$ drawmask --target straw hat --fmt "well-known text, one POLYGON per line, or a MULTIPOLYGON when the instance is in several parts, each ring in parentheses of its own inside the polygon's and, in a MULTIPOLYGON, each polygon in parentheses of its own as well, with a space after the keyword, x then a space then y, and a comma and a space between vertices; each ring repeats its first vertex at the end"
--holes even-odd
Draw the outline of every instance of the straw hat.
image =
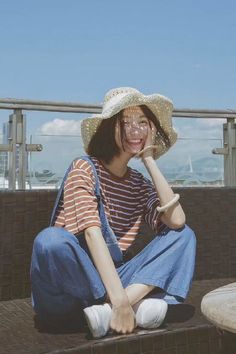
MULTIPOLYGON (((170 147, 177 141, 177 134, 172 125, 172 119, 173 104, 171 100, 164 96, 157 94, 145 95, 133 88, 127 87, 118 88, 112 89, 105 95, 102 113, 93 115, 91 118, 84 119, 81 124, 81 133, 85 151, 87 151, 88 146, 92 137, 101 123, 103 119, 107 119, 110 118, 125 108, 140 105, 146 105, 153 113, 164 131, 170 140, 170 147)), ((157 148, 154 153, 155 160, 169 149, 158 132, 157 131, 155 144, 157 148)))

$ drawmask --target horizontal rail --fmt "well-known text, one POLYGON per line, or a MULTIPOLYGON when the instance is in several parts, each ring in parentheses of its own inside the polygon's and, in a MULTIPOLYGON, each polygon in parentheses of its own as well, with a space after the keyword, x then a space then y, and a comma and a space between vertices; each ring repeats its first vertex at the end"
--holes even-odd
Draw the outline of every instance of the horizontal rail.
MULTIPOLYGON (((26 116, 23 110, 30 111, 63 112, 70 113, 99 114, 102 110, 102 104, 88 104, 76 102, 61 102, 53 101, 4 98, 0 98, 0 109, 5 110, 13 110, 13 114, 9 114, 9 119, 8 126, 9 130, 8 135, 9 144, 0 144, 0 151, 9 151, 9 188, 15 190, 18 181, 18 188, 24 188, 26 182, 27 160, 28 153, 33 151, 38 152, 44 148, 39 144, 26 144, 26 116)), ((211 151, 215 154, 224 156, 224 178, 226 186, 236 186, 236 126, 235 122, 236 118, 236 110, 230 109, 219 110, 207 109, 200 109, 174 108, 173 113, 173 118, 207 118, 214 119, 218 118, 227 120, 227 124, 222 124, 223 130, 223 148, 216 148, 211 151)))
POLYGON ((195 109, 174 109, 173 111, 173 115, 174 117, 191 118, 211 118, 226 119, 230 118, 235 119, 236 117, 236 110, 219 110, 195 109))
POLYGON ((102 109, 96 108, 87 108, 82 106, 72 107, 67 106, 63 107, 63 106, 43 105, 38 105, 14 104, 1 104, 0 102, 0 109, 9 110, 13 110, 20 109, 18 110, 38 111, 46 111, 57 112, 78 113, 100 113, 102 109))
MULTIPOLYGON (((70 102, 46 101, 32 100, 22 99, 0 98, 0 109, 9 110, 14 110, 18 109, 22 110, 41 111, 61 112, 74 113, 90 113, 94 114, 101 113, 102 109, 102 104, 90 104, 70 102)), ((173 111, 173 117, 192 118, 214 118, 225 119, 229 118, 236 119, 236 110, 232 109, 219 110, 201 109, 189 109, 183 108, 179 109, 175 108, 173 111)))
POLYGON ((53 101, 43 100, 35 100, 7 98, 0 98, 0 103, 13 104, 33 105, 40 106, 40 105, 53 106, 76 107, 95 108, 99 108, 102 106, 99 104, 89 104, 74 102, 53 101))

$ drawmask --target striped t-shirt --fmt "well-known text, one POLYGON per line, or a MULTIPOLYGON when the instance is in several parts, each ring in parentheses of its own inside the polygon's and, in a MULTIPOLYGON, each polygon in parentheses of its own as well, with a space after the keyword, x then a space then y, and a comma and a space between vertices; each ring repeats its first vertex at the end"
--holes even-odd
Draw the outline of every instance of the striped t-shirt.
MULTIPOLYGON (((133 169, 128 167, 127 173, 122 177, 117 177, 109 172, 97 158, 91 158, 94 164, 100 181, 100 189, 101 197, 109 223, 117 238, 119 245, 122 250, 126 250, 138 235, 141 224, 145 221, 156 233, 166 226, 160 220, 156 207, 160 204, 157 194, 151 182, 140 173, 133 169)), ((56 216, 55 226, 59 227, 63 227, 75 235, 77 235, 87 228, 93 226, 101 226, 98 210, 97 201, 94 191, 95 187, 95 180, 91 165, 86 161, 82 159, 77 159, 73 164, 72 168, 65 182, 63 197, 57 209, 56 216)))

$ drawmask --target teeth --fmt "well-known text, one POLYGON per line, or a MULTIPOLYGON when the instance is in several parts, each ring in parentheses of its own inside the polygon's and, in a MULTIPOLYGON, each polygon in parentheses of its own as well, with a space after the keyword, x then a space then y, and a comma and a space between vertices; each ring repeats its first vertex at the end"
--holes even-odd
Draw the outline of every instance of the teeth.
POLYGON ((140 143, 142 141, 140 140, 130 140, 130 143, 140 143))

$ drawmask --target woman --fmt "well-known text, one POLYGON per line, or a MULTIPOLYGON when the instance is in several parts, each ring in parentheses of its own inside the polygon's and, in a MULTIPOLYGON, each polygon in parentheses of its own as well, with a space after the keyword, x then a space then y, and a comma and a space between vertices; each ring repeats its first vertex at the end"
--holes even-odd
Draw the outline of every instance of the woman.
POLYGON ((76 159, 68 169, 57 198, 50 227, 42 231, 35 239, 32 256, 31 273, 33 306, 38 316, 75 314, 79 303, 82 307, 84 314, 93 337, 98 338, 103 336, 111 329, 118 333, 131 333, 136 326, 146 328, 158 328, 165 318, 168 303, 174 304, 183 302, 187 295, 193 275, 195 255, 195 237, 193 232, 185 223, 185 215, 179 201, 179 195, 174 193, 154 161, 176 142, 176 134, 173 128, 171 119, 173 106, 171 101, 165 97, 157 94, 146 96, 132 88, 117 88, 109 91, 105 97, 102 114, 86 119, 82 123, 82 136, 88 156, 76 159), (132 259, 125 261, 128 250, 139 237, 140 229, 144 222, 150 226, 157 236, 132 259), (151 177, 152 183, 135 170, 126 166, 133 156, 140 157, 151 177))

